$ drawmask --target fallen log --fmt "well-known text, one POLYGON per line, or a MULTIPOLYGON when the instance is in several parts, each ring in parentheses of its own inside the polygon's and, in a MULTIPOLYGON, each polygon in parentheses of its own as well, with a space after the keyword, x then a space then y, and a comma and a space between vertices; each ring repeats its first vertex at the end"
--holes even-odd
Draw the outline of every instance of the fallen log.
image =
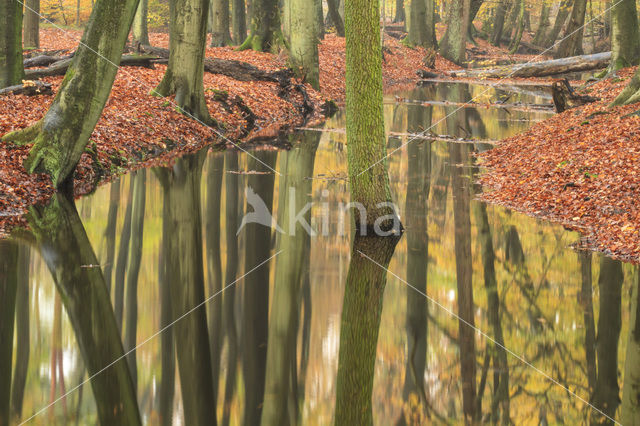
MULTIPOLYGON (((53 76, 64 75, 72 62, 72 58, 66 58, 55 62, 46 68, 29 70, 25 70, 25 79, 35 80, 45 77, 53 76)), ((120 62, 120 66, 135 66, 149 68, 153 68, 154 60, 158 59, 152 56, 140 55, 123 55, 120 62)))
POLYGON ((460 70, 448 71, 447 75, 458 77, 485 78, 519 77, 523 78, 536 77, 544 77, 573 72, 601 69, 608 66, 611 56, 611 52, 605 52, 603 53, 593 54, 536 62, 516 64, 508 66, 484 69, 460 70))
POLYGON ((600 99, 590 96, 577 94, 570 85, 570 84, 567 78, 554 82, 552 86, 552 96, 556 112, 560 113, 568 109, 597 101, 600 99))
POLYGON ((25 68, 42 67, 46 67, 61 60, 68 59, 73 57, 74 53, 63 56, 52 55, 48 55, 44 54, 29 58, 24 59, 23 63, 23 67, 25 68))
POLYGON ((44 94, 53 94, 52 88, 51 84, 40 81, 34 81, 26 80, 20 85, 15 85, 0 89, 0 96, 4 96, 12 94, 15 95, 23 94, 29 96, 39 95, 44 94))
MULTIPOLYGON (((284 69, 272 72, 265 71, 246 62, 214 58, 205 58, 204 64, 204 68, 206 72, 214 74, 221 74, 239 81, 266 81, 282 83, 288 82, 292 76, 292 72, 288 69, 284 69)), ((167 63, 169 56, 169 49, 145 45, 138 45, 137 50, 142 53, 152 54, 163 59, 159 60, 155 60, 156 63, 167 63)))

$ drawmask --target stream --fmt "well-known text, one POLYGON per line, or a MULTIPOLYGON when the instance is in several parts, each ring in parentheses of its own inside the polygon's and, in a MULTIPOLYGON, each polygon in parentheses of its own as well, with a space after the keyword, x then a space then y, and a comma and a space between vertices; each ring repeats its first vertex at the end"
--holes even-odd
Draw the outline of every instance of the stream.
MULTIPOLYGON (((374 425, 471 423, 569 424, 625 422, 640 416, 637 400, 640 372, 639 270, 635 266, 573 249, 581 235, 509 210, 473 200, 481 188, 473 183, 483 169, 475 164, 474 152, 491 149, 492 142, 517 134, 551 114, 543 109, 526 110, 521 104, 551 104, 549 95, 528 87, 502 89, 470 84, 438 83, 385 97, 384 112, 388 143, 391 192, 406 231, 394 247, 352 250, 344 112, 340 112, 321 127, 290 134, 291 150, 202 152, 179 159, 169 168, 140 171, 98 188, 94 194, 74 201, 58 195, 49 206, 36 207, 29 215, 30 231, 18 233, 14 242, 0 241, 0 279, 2 311, 0 315, 0 421, 10 411, 11 424, 135 424, 138 413, 145 425, 213 424, 215 415, 219 424, 279 424, 283 416, 290 423, 325 425, 334 419, 339 374, 373 380, 371 402, 374 425), (377 296, 344 297, 351 261, 353 274, 380 274, 388 280, 377 296), (367 339, 340 340, 343 306, 371 330, 378 329, 377 347, 367 348, 367 339), (376 356, 372 373, 339 366, 339 353, 352 360, 366 359, 367 349, 376 356), (510 107, 457 108, 473 97, 477 103, 515 105, 510 107), (429 137, 410 139, 432 126, 429 137)), ((358 410, 369 395, 345 395, 344 410, 358 410)))

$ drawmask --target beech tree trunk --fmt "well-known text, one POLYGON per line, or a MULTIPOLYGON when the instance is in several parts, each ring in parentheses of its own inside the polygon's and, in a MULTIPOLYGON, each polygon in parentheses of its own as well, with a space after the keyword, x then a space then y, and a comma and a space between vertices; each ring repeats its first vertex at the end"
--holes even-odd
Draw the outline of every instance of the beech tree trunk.
POLYGON ((509 8, 509 0, 501 0, 497 7, 493 28, 491 39, 491 43, 495 46, 499 46, 501 42, 507 12, 509 8))
POLYGON ((39 26, 40 0, 25 0, 25 6, 23 28, 23 44, 25 48, 40 48, 39 35, 39 26))
POLYGON ((435 32, 435 4, 434 0, 416 0, 411 2, 410 7, 409 19, 410 21, 409 30, 407 38, 408 43, 414 46, 418 46, 435 49, 437 48, 437 42, 435 32))
POLYGON ((18 279, 18 270, 17 266, 19 249, 18 245, 14 241, 0 240, 0 300, 2 300, 3 306, 2 312, 0 312, 0 338, 3 343, 0 347, 0 426, 8 426, 11 418, 10 409, 12 368, 13 358, 13 349, 15 310, 18 279))
POLYGON ((170 48, 169 63, 163 79, 156 90, 159 95, 164 96, 175 94, 175 101, 184 113, 208 125, 214 125, 215 121, 211 118, 205 102, 203 81, 207 23, 207 16, 209 8, 209 0, 177 0, 171 3, 170 42, 170 48))
POLYGON ((231 43, 231 37, 229 28, 230 24, 229 5, 229 0, 211 0, 211 22, 212 26, 211 31, 211 40, 210 47, 220 47, 228 45, 231 43))
POLYGON ((148 0, 139 0, 139 4, 135 15, 133 24, 132 29, 133 40, 143 45, 150 45, 148 34, 148 0))
POLYGON ((20 84, 24 75, 22 51, 22 17, 23 13, 21 4, 14 0, 0 0, 0 6, 3 11, 0 15, 0 88, 20 84))
POLYGON ((382 80, 382 56, 380 38, 380 12, 377 0, 350 0, 345 3, 346 53, 346 124, 348 163, 352 201, 361 203, 367 213, 366 224, 361 223, 361 215, 355 215, 355 225, 361 233, 361 225, 365 225, 371 230, 377 217, 393 213, 390 207, 378 208, 379 203, 391 203, 391 198, 386 160, 386 139, 384 131, 382 80))
POLYGON ((574 0, 562 0, 555 18, 554 25, 551 30, 547 35, 543 44, 544 47, 549 47, 553 45, 556 41, 568 17, 572 7, 574 0))
POLYGON ((252 6, 250 34, 244 42, 239 48, 239 50, 252 49, 258 51, 271 51, 275 53, 282 47, 284 43, 280 19, 280 6, 278 0, 252 0, 252 6))
POLYGON ((233 40, 236 44, 240 44, 245 40, 247 36, 246 13, 246 8, 244 0, 232 0, 232 16, 233 36, 233 40))
MULTIPOLYGON (((138 0, 97 0, 83 36, 83 44, 78 49, 56 96, 45 116, 36 124, 28 128, 6 135, 3 139, 21 143, 34 143, 29 155, 24 164, 30 174, 37 171, 49 174, 55 187, 59 187, 71 180, 75 168, 87 144, 110 93, 131 24, 138 4, 138 0)), ((8 0, 12 5, 14 0, 8 0)), ((19 60, 22 64, 21 54, 19 60)))
POLYGON ((396 0, 396 7, 395 16, 393 20, 394 23, 397 23, 404 22, 406 18, 405 11, 404 0, 396 0))
POLYGON ((640 425, 640 316, 640 274, 639 274, 632 287, 629 320, 629 331, 625 362, 623 386, 622 398, 621 423, 625 425, 640 425))
POLYGON ((587 4, 587 0, 574 0, 574 2, 569 22, 564 33, 564 36, 557 49, 555 56, 556 58, 560 58, 579 55, 583 53, 582 43, 583 39, 585 17, 587 4))
POLYGON ((447 21, 447 28, 445 34, 440 42, 440 53, 446 58, 457 64, 462 64, 466 58, 466 41, 468 29, 468 25, 470 6, 470 0, 451 0, 447 21))
POLYGON ((539 20, 537 29, 534 38, 531 42, 535 45, 540 45, 542 44, 547 31, 550 25, 549 19, 549 15, 550 9, 549 4, 545 1, 543 1, 539 20))
POLYGON ((344 22, 339 10, 339 4, 338 0, 327 0, 328 9, 328 13, 331 20, 331 23, 335 26, 337 35, 344 38, 345 34, 344 22))
POLYGON ((609 71, 612 71, 638 64, 640 60, 640 33, 638 25, 638 18, 635 0, 623 0, 620 2, 616 2, 611 11, 612 31, 611 39, 612 55, 609 71))
POLYGON ((316 16, 316 3, 321 0, 288 0, 285 7, 287 7, 286 15, 289 19, 289 41, 290 45, 289 50, 289 55, 291 67, 299 77, 303 77, 306 82, 310 83, 313 88, 319 90, 319 71, 318 42, 316 16))

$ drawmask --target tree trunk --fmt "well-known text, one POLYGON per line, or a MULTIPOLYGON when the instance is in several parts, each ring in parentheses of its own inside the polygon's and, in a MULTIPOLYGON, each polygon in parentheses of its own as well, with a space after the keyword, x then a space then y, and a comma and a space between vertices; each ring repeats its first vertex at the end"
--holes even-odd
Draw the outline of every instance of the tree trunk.
MULTIPOLYGON (((376 220, 394 214, 393 210, 390 206, 391 198, 386 160, 386 139, 384 131, 382 84, 382 57, 379 26, 380 20, 378 2, 373 0, 355 0, 345 2, 346 56, 346 123, 348 162, 352 201, 360 203, 366 213, 366 223, 362 223, 361 215, 355 215, 355 226, 362 235, 362 228, 366 226, 369 232, 373 230, 376 220)), ((383 226, 387 228, 393 225, 385 219, 383 226)))
POLYGON ((435 5, 434 0, 417 0, 410 3, 409 23, 409 30, 407 38, 408 43, 414 46, 419 46, 433 49, 437 49, 437 42, 435 36, 435 5))
POLYGON ((72 200, 59 192, 46 207, 36 207, 31 210, 28 216, 29 225, 38 242, 40 254, 44 259, 50 271, 70 322, 73 328, 83 361, 87 369, 96 403, 99 423, 105 425, 117 424, 140 425, 141 421, 135 391, 124 353, 122 342, 116 324, 101 268, 82 267, 88 265, 97 265, 98 261, 72 200))
POLYGON ((470 0, 470 8, 468 20, 467 30, 467 36, 469 40, 475 43, 474 38, 474 34, 475 28, 473 23, 484 1, 485 0, 470 0))
POLYGON ((562 0, 555 18, 554 25, 551 30, 547 35, 543 44, 544 47, 549 47, 553 46, 557 39, 568 17, 573 4, 574 0, 562 0))
POLYGON ((625 362, 622 401, 621 420, 621 424, 635 426, 640 425, 640 271, 637 271, 637 278, 632 286, 629 321, 629 332, 625 362))
POLYGON ((466 55, 466 42, 470 9, 470 0, 451 0, 447 22, 447 28, 445 34, 440 42, 440 53, 446 58, 457 64, 461 64, 465 61, 466 55))
POLYGON ((246 13, 246 9, 244 0, 232 0, 232 16, 233 36, 233 40, 236 44, 240 44, 245 40, 247 36, 246 13))
POLYGON ((44 118, 33 126, 10 134, 4 137, 15 142, 34 142, 33 146, 28 157, 25 161, 25 167, 31 173, 38 171, 49 174, 55 187, 60 187, 69 182, 99 118, 110 93, 135 12, 139 0, 98 0, 95 4, 90 19, 83 36, 83 44, 79 48, 54 100, 44 118))
POLYGON ((518 11, 518 17, 516 27, 516 31, 514 37, 513 37, 509 47, 509 54, 515 54, 520 44, 521 39, 524 31, 524 27, 525 7, 524 0, 517 0, 517 4, 515 6, 518 11))
POLYGON ((393 20, 394 23, 397 23, 404 22, 406 18, 405 11, 404 0, 396 0, 396 5, 395 16, 393 20))
POLYGON ((178 0, 171 2, 170 15, 170 50, 169 63, 163 79, 155 91, 161 96, 167 96, 175 94, 175 101, 184 113, 208 125, 214 125, 215 121, 211 118, 205 102, 203 81, 207 22, 207 17, 209 6, 209 0, 178 0))
MULTIPOLYGON (((398 238, 394 237, 364 236, 355 234, 352 253, 346 281, 341 321, 334 421, 335 425, 373 425, 372 404, 372 393, 377 344, 386 282, 387 268, 393 255, 398 238)), ((350 0, 346 2, 347 32, 349 28, 350 0)))
POLYGON ((501 42, 503 33, 506 15, 509 8, 509 0, 501 0, 497 7, 496 15, 494 21, 493 30, 491 38, 491 43, 495 46, 499 46, 501 42))
POLYGON ((204 289, 203 249, 200 189, 203 163, 206 153, 202 152, 179 158, 171 169, 158 169, 156 172, 162 186, 164 195, 163 226, 167 231, 165 235, 170 236, 166 241, 166 268, 172 308, 172 317, 174 321, 181 318, 173 327, 184 410, 184 423, 190 425, 216 425, 216 402, 213 398, 213 389, 210 348, 207 327, 206 309, 193 309, 205 300, 204 289))
POLYGON ((339 11, 339 5, 338 0, 327 0, 328 9, 328 13, 331 19, 331 23, 335 26, 337 35, 341 37, 345 36, 344 22, 341 15, 339 11))
POLYGON ((229 7, 229 0, 211 0, 211 20, 212 24, 211 35, 211 40, 210 47, 220 47, 229 45, 231 42, 231 37, 229 29, 230 24, 229 7))
MULTIPOLYGON (((133 204, 131 224, 132 232, 127 273, 126 293, 126 314, 124 344, 125 350, 128 352, 135 348, 137 341, 138 309, 138 281, 142 255, 146 190, 146 170, 142 169, 134 173, 132 177, 134 181, 133 198, 133 204)), ((136 352, 132 351, 127 357, 131 374, 134 384, 134 388, 137 388, 137 373, 136 352)))
POLYGON ((22 80, 24 76, 22 50, 22 25, 23 9, 21 4, 14 0, 0 0, 0 5, 3 11, 0 15, 0 88, 19 84, 22 80))
POLYGON ((296 352, 297 344, 300 293, 305 259, 309 254, 307 250, 311 236, 305 225, 310 223, 311 211, 308 204, 311 200, 312 181, 306 178, 312 175, 316 151, 319 141, 320 133, 303 136, 301 143, 286 153, 281 161, 281 166, 284 171, 280 178, 279 189, 278 224, 285 229, 285 233, 277 235, 276 252, 283 251, 275 260, 275 283, 269 323, 264 402, 261 424, 266 426, 287 424, 288 413, 293 412, 293 418, 298 419, 297 401, 293 404, 288 404, 291 387, 291 364, 297 362, 296 352), (297 222, 297 214, 304 211, 303 217, 297 222))
POLYGON ((278 0, 252 0, 252 9, 250 34, 238 50, 252 49, 258 51, 270 51, 276 53, 284 44, 280 20, 280 8, 278 0))
MULTIPOLYGON (((210 156, 206 179, 206 188, 207 194, 205 224, 206 258, 209 297, 219 294, 207 303, 207 311, 212 370, 213 392, 213 401, 218 401, 218 389, 220 366, 220 354, 222 347, 222 334, 223 294, 219 293, 223 290, 220 238, 221 202, 220 197, 224 172, 224 157, 222 153, 217 153, 210 156)), ((234 281, 230 280, 228 284, 234 281)))
MULTIPOLYGON (((243 375, 245 383, 245 400, 243 424, 256 425, 260 423, 263 403, 265 384, 266 362, 268 347, 268 330, 269 294, 270 266, 268 263, 259 267, 244 278, 244 295, 242 317, 242 345, 243 375)), ((264 249, 271 247, 271 228, 257 223, 248 223, 244 229, 244 234, 246 238, 245 261, 245 273, 252 270, 269 257, 269 251, 264 249)), ((268 212, 272 213, 274 185, 274 174, 260 175, 249 175, 247 185, 264 203, 268 212)), ((271 171, 266 166, 275 167, 278 152, 264 151, 257 151, 254 157, 248 159, 247 169, 262 172, 271 171)), ((247 197, 247 212, 252 204, 252 199, 247 197)))
POLYGON ((615 3, 611 12, 612 28, 611 44, 612 50, 612 56, 609 70, 612 71, 638 64, 640 60, 640 36, 636 4, 634 0, 624 0, 615 3))
POLYGON ((291 67, 298 77, 302 77, 307 82, 315 89, 319 91, 319 74, 318 43, 316 17, 316 9, 315 5, 319 0, 288 0, 286 4, 287 9, 286 14, 289 18, 290 33, 289 38, 290 45, 289 50, 289 56, 291 67))
POLYGON ((533 45, 542 45, 545 36, 547 32, 550 25, 549 19, 549 15, 550 9, 549 5, 546 1, 542 1, 542 8, 540 13, 540 17, 535 35, 532 41, 533 45))
MULTIPOLYGON (((618 350, 621 327, 621 307, 622 287, 624 279, 622 268, 622 264, 618 261, 602 256, 600 263, 600 274, 598 282, 600 290, 600 303, 596 349, 598 370, 595 388, 590 402, 612 419, 614 416, 620 403, 618 377, 618 350)), ((591 410, 591 424, 611 423, 598 412, 591 410)))
POLYGON ((39 38, 40 0, 25 0, 25 6, 23 28, 23 44, 25 48, 40 48, 40 43, 39 38))
POLYGON ((132 29, 133 40, 143 45, 150 45, 148 33, 148 0, 139 0, 139 4, 135 15, 133 24, 132 29))
POLYGON ((611 106, 616 106, 626 104, 631 104, 640 101, 640 68, 636 70, 634 75, 629 83, 625 88, 616 98, 612 103, 611 106))
POLYGON ((315 17, 316 35, 319 40, 323 40, 325 36, 324 19, 324 14, 322 4, 322 0, 313 0, 315 11, 316 16, 315 17))
POLYGON ((580 55, 584 52, 582 47, 587 0, 574 0, 572 11, 568 24, 564 33, 564 38, 560 43, 554 56, 557 58, 562 58, 572 56, 580 55))
POLYGON ((130 174, 129 196, 127 202, 122 230, 120 236, 115 274, 114 297, 114 313, 119 332, 122 332, 122 325, 124 305, 125 279, 129 257, 129 250, 131 234, 133 202, 134 195, 135 179, 130 174))

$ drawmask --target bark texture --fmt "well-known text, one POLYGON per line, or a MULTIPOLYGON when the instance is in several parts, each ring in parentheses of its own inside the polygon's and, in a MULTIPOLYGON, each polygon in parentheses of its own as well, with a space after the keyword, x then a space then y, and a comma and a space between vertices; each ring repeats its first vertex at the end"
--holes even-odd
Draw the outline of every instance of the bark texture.
POLYGON ((40 48, 39 35, 39 26, 40 0, 26 0, 25 5, 23 27, 23 44, 25 48, 40 48))
POLYGON ((22 52, 22 17, 23 13, 21 4, 14 0, 0 0, 0 7, 2 11, 0 14, 0 88, 19 84, 24 76, 22 52))
POLYGON ((437 44, 435 30, 435 5, 434 0, 416 0, 411 2, 409 16, 410 24, 407 39, 408 43, 414 46, 437 49, 437 44))
POLYGON ((247 36, 246 13, 246 9, 244 0, 232 0, 232 15, 233 37, 235 44, 239 44, 245 40, 247 36))
POLYGON ((289 38, 290 44, 289 51, 289 55, 292 68, 297 75, 304 78, 313 87, 319 91, 319 69, 318 44, 315 3, 320 0, 288 0, 286 4, 288 8, 289 25, 290 31, 289 38))
POLYGON ((139 0, 139 4, 135 15, 133 24, 132 29, 132 33, 134 41, 144 45, 149 45, 148 27, 147 23, 148 19, 148 0, 139 0))
POLYGON ((461 64, 465 61, 466 55, 466 40, 467 36, 470 6, 470 0, 452 0, 450 3, 446 31, 440 43, 440 53, 446 58, 457 64, 461 64))
POLYGON ((229 0, 211 0, 211 40, 210 47, 220 47, 228 45, 231 43, 230 27, 230 23, 229 0))
POLYGON ((615 71, 622 68, 638 64, 640 60, 640 36, 636 4, 634 0, 623 0, 620 2, 616 2, 611 11, 612 32, 611 39, 612 54, 610 67, 610 71, 615 71))
POLYGON ((251 49, 258 51, 271 51, 275 53, 283 46, 284 42, 280 22, 280 8, 278 0, 252 0, 252 8, 250 34, 244 42, 239 48, 240 50, 251 49))
POLYGON ((555 56, 557 58, 561 58, 583 54, 583 50, 582 46, 586 11, 587 4, 587 0, 574 0, 572 11, 563 37, 557 49, 555 56))

